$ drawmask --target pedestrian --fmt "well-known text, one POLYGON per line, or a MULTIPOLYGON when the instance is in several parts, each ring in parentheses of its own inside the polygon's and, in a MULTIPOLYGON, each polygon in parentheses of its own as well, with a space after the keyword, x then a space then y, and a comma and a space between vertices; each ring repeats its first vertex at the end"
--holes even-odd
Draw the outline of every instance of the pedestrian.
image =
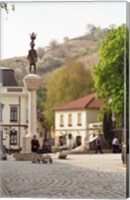
POLYGON ((99 153, 97 152, 103 153, 102 148, 101 139, 98 137, 96 140, 96 146, 95 153, 99 153))
POLYGON ((116 137, 114 137, 112 141, 112 152, 115 153, 119 153, 119 139, 116 137))
POLYGON ((37 155, 39 147, 40 147, 39 142, 37 139, 37 137, 38 136, 34 135, 31 141, 31 145, 32 157, 32 163, 36 163, 37 161, 37 155))

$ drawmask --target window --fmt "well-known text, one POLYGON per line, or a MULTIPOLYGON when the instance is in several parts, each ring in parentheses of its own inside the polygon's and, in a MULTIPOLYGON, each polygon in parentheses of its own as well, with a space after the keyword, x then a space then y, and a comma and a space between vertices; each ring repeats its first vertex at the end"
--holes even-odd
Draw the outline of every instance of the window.
POLYGON ((68 126, 72 126, 72 114, 69 114, 68 117, 68 126))
POLYGON ((59 139, 59 146, 64 146, 65 145, 66 147, 66 136, 60 136, 59 139))
POLYGON ((18 120, 18 107, 14 106, 11 106, 10 109, 10 121, 13 122, 17 122, 18 120))
POLYGON ((64 116, 62 115, 60 115, 60 126, 63 127, 64 125, 64 116))
POLYGON ((77 125, 80 126, 82 125, 82 118, 81 113, 78 113, 77 118, 77 125))
POLYGON ((17 132, 14 128, 14 130, 10 131, 10 145, 17 145, 17 132))
POLYGON ((82 141, 82 137, 81 136, 77 136, 76 139, 76 145, 79 146, 83 143, 80 141, 82 141))

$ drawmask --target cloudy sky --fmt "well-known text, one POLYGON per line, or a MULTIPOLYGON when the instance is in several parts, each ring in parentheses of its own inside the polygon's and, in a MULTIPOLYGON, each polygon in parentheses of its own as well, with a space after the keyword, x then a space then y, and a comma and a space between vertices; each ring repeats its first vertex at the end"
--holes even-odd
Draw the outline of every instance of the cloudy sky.
POLYGON ((29 33, 33 32, 37 33, 36 45, 35 48, 40 47, 44 47, 48 45, 55 38, 58 42, 62 42, 64 37, 66 36, 70 38, 80 36, 86 33, 87 24, 91 24, 105 28, 112 24, 119 25, 126 22, 126 2, 30 2, 26 3, 26 2, 21 3, 19 2, 14 3, 15 7, 15 11, 10 10, 8 15, 5 11, 1 11, 1 59, 20 56, 24 56, 28 54, 30 40, 29 33))

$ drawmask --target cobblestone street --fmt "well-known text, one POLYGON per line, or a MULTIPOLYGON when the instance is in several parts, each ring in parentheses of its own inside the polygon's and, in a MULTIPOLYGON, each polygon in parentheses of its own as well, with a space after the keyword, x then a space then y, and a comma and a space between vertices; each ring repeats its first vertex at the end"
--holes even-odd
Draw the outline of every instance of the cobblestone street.
POLYGON ((67 160, 58 160, 54 154, 53 157, 53 164, 33 164, 27 161, 15 161, 11 160, 5 161, 0 161, 0 167, 1 193, 1 197, 30 197, 55 198, 83 198, 87 199, 91 198, 104 199, 125 199, 126 193, 126 187, 125 183, 126 177, 125 168, 122 164, 120 154, 116 155, 110 154, 85 155, 69 155, 67 160))

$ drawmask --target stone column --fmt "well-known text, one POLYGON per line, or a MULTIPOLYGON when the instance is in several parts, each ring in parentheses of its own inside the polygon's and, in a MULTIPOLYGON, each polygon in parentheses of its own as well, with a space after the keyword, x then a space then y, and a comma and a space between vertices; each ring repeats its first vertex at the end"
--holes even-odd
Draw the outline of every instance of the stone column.
POLYGON ((25 138, 24 139, 24 148, 23 150, 27 152, 29 152, 31 151, 31 147, 30 142, 33 136, 33 135, 37 135, 38 138, 37 131, 37 115, 36 98, 36 91, 40 88, 41 82, 41 77, 39 75, 35 74, 29 74, 24 77, 24 83, 27 88, 29 92, 28 110, 29 113, 28 114, 28 132, 25 138))

